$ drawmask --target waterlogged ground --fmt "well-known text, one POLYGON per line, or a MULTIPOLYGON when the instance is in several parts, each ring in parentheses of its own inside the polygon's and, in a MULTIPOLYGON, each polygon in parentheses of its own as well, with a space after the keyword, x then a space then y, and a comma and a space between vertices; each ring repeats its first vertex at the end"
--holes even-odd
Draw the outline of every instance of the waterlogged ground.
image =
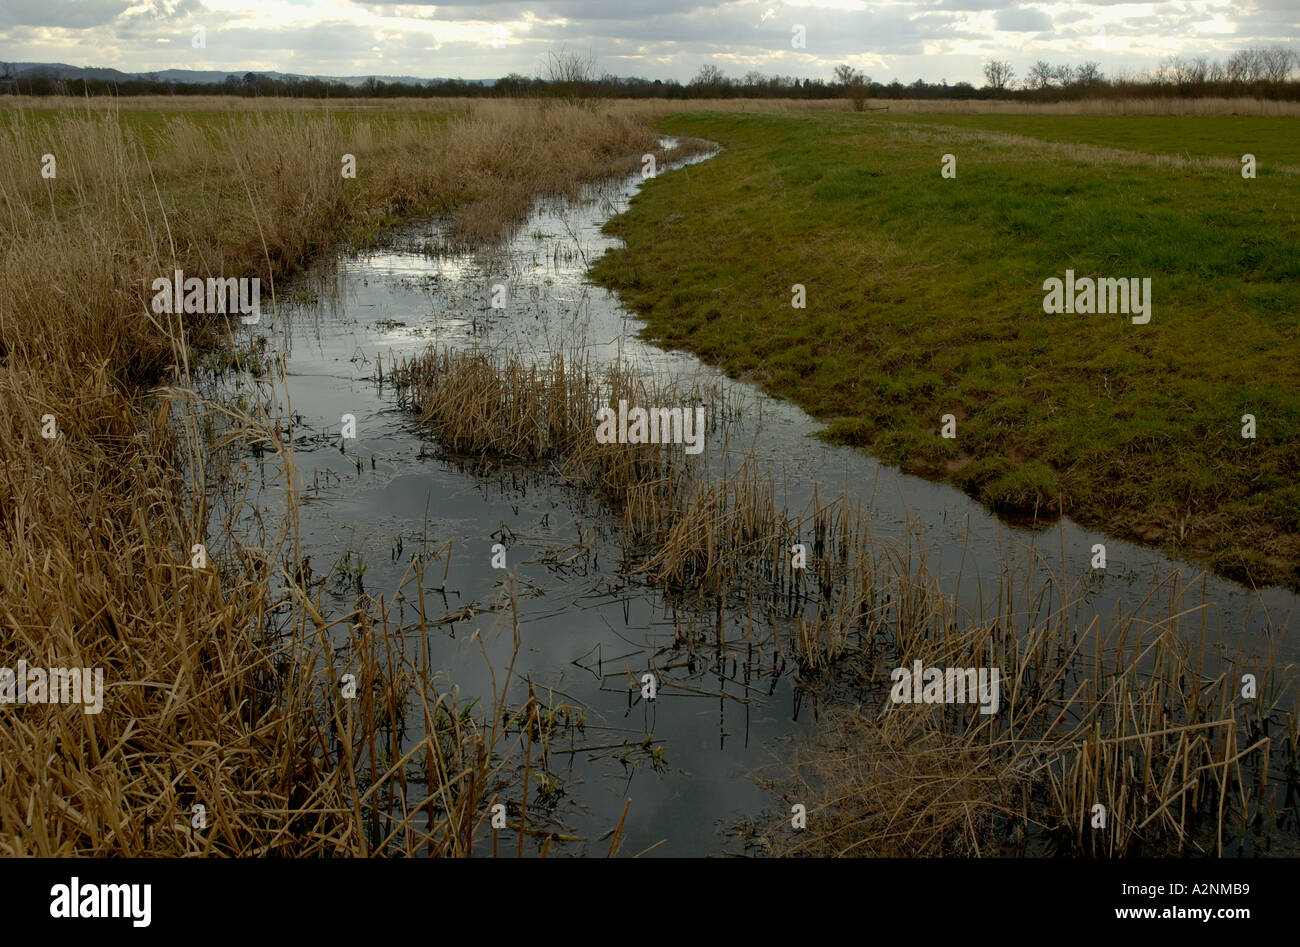
MULTIPOLYGON (((257 328, 283 356, 287 374, 272 406, 283 428, 294 420, 301 548, 324 600, 342 615, 362 592, 391 599, 417 551, 426 553, 425 617, 442 620, 429 640, 431 660, 466 698, 488 701, 511 658, 512 640, 501 591, 517 576, 520 640, 509 704, 522 705, 532 687, 546 706, 565 706, 584 724, 552 739, 548 760, 534 761, 528 817, 577 840, 553 843, 550 852, 602 854, 629 798, 621 852, 684 856, 742 850, 734 825, 775 805, 748 773, 787 751, 787 737, 810 724, 819 704, 794 665, 757 642, 752 615, 677 605, 620 569, 619 520, 548 471, 482 474, 441 457, 436 444, 420 436, 385 383, 395 359, 430 346, 517 348, 543 356, 580 347, 599 364, 619 358, 683 383, 719 386, 727 406, 725 426, 715 424, 704 455, 712 470, 733 467, 750 450, 774 476, 791 511, 802 511, 817 486, 824 497, 846 489, 870 510, 872 534, 882 543, 908 542, 949 592, 974 611, 995 610, 1000 583, 1033 586, 1051 576, 1089 583, 1078 608, 1082 620, 1145 608, 1159 616, 1171 586, 1154 587, 1176 569, 1194 590, 1183 606, 1213 602, 1190 628, 1232 652, 1242 645, 1294 661, 1298 650, 1287 634, 1297 616, 1297 597, 1280 589, 1252 592, 1147 550, 1082 530, 1067 521, 1037 532, 1001 522, 954 488, 903 475, 854 450, 828 446, 812 437, 819 426, 799 410, 725 377, 687 354, 660 351, 637 340, 638 325, 608 292, 585 283, 587 265, 613 244, 600 226, 625 207, 640 183, 635 179, 612 184, 576 203, 541 202, 520 232, 499 251, 446 254, 441 221, 414 222, 383 248, 320 265, 257 328), (655 702, 640 699, 640 677, 649 669, 659 676, 655 702), (1105 542, 1106 570, 1091 570, 1092 546, 1105 542), (508 570, 492 569, 492 546, 505 545, 508 570), (356 439, 341 441, 342 416, 356 417, 356 439), (492 285, 506 285, 507 306, 491 308, 492 285)), ((281 463, 267 455, 252 459, 255 503, 270 517, 283 508, 281 463)))

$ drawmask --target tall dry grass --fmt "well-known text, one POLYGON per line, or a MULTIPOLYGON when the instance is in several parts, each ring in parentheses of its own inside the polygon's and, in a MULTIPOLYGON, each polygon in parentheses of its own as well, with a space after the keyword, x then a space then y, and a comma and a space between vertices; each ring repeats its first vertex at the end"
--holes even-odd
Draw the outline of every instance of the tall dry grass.
MULTIPOLYGON (((25 855, 468 853, 503 777, 502 740, 510 722, 503 703, 477 723, 461 714, 435 670, 410 659, 402 644, 405 632, 380 604, 366 603, 353 614, 328 617, 305 585, 291 535, 295 509, 291 493, 283 522, 285 545, 244 547, 231 531, 236 510, 214 517, 214 490, 231 475, 201 435, 212 412, 237 413, 194 397, 192 369, 203 347, 228 344, 235 329, 220 317, 157 315, 150 310, 151 281, 181 268, 187 276, 261 277, 264 319, 275 319, 275 287, 316 253, 372 234, 402 213, 452 211, 465 239, 500 236, 538 194, 570 192, 595 177, 638 162, 655 137, 630 119, 557 106, 509 108, 437 122, 416 118, 378 128, 308 113, 236 115, 220 120, 171 117, 157 125, 128 125, 115 111, 78 110, 53 118, 11 113, 0 129, 0 409, 0 664, 104 668, 106 691, 102 714, 86 715, 78 705, 8 705, 0 732, 0 852, 25 855), (343 700, 337 684, 343 673, 356 674, 358 699, 343 700), (342 154, 357 156, 357 180, 341 178, 342 154), (207 828, 189 829, 195 804, 206 807, 207 828), (57 178, 40 176, 44 153, 57 159, 57 178), (206 568, 193 557, 196 543, 210 551, 206 568), (272 592, 289 602, 285 613, 269 607, 272 592), (60 436, 41 436, 49 416, 60 436)), ((257 442, 292 469, 292 452, 273 423, 257 408, 234 418, 231 439, 257 442)))
POLYGON ((1099 617, 1082 608, 1082 590, 1057 578, 1040 588, 999 587, 993 614, 971 614, 941 594, 921 562, 906 584, 888 584, 898 610, 876 609, 851 644, 872 681, 887 681, 893 667, 999 667, 1001 674, 1000 712, 984 716, 968 705, 892 703, 886 685, 829 714, 811 737, 799 741, 793 762, 769 767, 763 775, 789 802, 807 805, 808 830, 791 833, 787 817, 775 816, 760 838, 776 854, 904 856, 998 856, 1048 854, 1103 857, 1296 853, 1296 667, 1278 665, 1266 651, 1214 653, 1219 642, 1203 625, 1213 608, 1171 574, 1129 612, 1099 617), (1242 698, 1242 672, 1258 676, 1258 697, 1242 698))
POLYGON ((438 114, 450 112, 467 114, 473 104, 488 100, 468 97, 392 98, 368 98, 364 97, 323 99, 279 97, 252 97, 217 95, 193 96, 144 95, 140 96, 52 96, 0 95, 0 112, 54 109, 63 112, 88 111, 102 113, 137 111, 186 113, 198 111, 239 113, 258 112, 267 113, 349 111, 358 110, 438 114))
POLYGON ((400 404, 415 415, 449 452, 482 464, 544 464, 568 483, 605 497, 623 517, 627 542, 638 545, 658 545, 673 528, 678 512, 708 486, 699 463, 678 445, 600 443, 593 437, 601 407, 616 409, 619 402, 692 411, 696 405, 706 406, 705 428, 716 426, 722 406, 716 386, 663 384, 629 366, 619 363, 598 370, 579 352, 554 354, 539 364, 520 352, 493 350, 458 351, 432 347, 424 353, 400 360, 390 371, 400 404))
MULTIPOLYGON (((471 115, 519 106, 522 100, 465 97, 313 99, 218 96, 138 96, 78 98, 66 96, 0 96, 0 111, 55 108, 112 112, 117 110, 182 112, 198 109, 233 113, 248 112, 356 112, 471 115)), ((1034 102, 994 99, 867 99, 865 107, 904 114, 923 113, 1045 115, 1052 114, 1300 116, 1300 102, 1250 97, 1116 96, 1052 102, 1034 102)), ((592 109, 630 117, 649 118, 690 111, 800 112, 815 111, 855 111, 849 99, 731 98, 707 99, 593 99, 592 109)), ((535 108, 551 100, 531 100, 535 108)))

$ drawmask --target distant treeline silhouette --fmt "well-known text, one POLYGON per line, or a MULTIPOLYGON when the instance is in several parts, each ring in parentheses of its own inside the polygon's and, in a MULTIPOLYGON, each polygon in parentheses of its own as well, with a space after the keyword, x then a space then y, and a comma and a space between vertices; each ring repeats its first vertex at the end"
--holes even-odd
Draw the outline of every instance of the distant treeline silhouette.
POLYGON ((387 82, 373 77, 357 83, 298 77, 273 77, 251 72, 218 83, 170 81, 151 76, 122 80, 64 78, 34 70, 17 76, 7 64, 0 64, 0 93, 40 96, 230 95, 247 97, 340 98, 524 97, 662 99, 734 98, 851 99, 860 107, 865 99, 1000 99, 1051 102, 1087 98, 1251 96, 1278 99, 1300 99, 1300 84, 1295 74, 1300 54, 1277 46, 1239 50, 1222 62, 1204 57, 1172 57, 1152 71, 1113 77, 1104 76, 1097 62, 1057 66, 1039 60, 1020 81, 1008 62, 993 59, 983 68, 987 83, 980 88, 969 83, 877 82, 848 66, 837 66, 835 79, 770 76, 751 71, 741 78, 728 77, 716 66, 705 65, 690 82, 594 75, 591 61, 573 57, 552 59, 546 78, 510 74, 493 82, 453 79, 418 82, 387 82))

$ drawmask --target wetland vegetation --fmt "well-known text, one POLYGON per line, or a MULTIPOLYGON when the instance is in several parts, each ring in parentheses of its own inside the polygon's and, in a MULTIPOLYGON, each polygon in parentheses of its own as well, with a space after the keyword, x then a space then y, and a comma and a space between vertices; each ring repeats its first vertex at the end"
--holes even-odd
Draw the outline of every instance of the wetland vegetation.
POLYGON ((1297 768, 1292 594, 1251 595, 1200 569, 1259 585, 1298 582, 1297 259, 1295 117, 859 114, 825 108, 742 115, 737 106, 434 100, 369 112, 301 107, 104 108, 102 102, 0 110, 0 326, 0 666, 25 659, 106 670, 102 713, 51 704, 8 711, 0 739, 0 851, 26 855, 450 855, 739 851, 786 855, 1256 855, 1295 853, 1297 768), (1041 282, 1065 271, 1153 278, 1153 320, 1043 314, 1041 282), (151 310, 152 281, 175 273, 262 280, 264 324, 151 310), (899 705, 888 699, 891 667, 1000 668, 999 713, 970 704, 899 705), (705 447, 596 439, 601 414, 622 402, 704 414, 705 447), (884 468, 838 443, 956 485, 993 510, 1038 516, 1037 531, 999 523, 929 483, 898 503, 856 475, 884 468), (1082 531, 1057 516, 1159 548, 1124 580, 1089 571, 1082 531), (581 283, 588 273, 645 318, 645 337, 701 359, 635 342, 617 300, 581 283), (717 706, 717 746, 701 737, 699 706, 717 706), (626 242, 596 259, 595 226, 626 242), (574 233, 569 206, 583 206, 593 233, 574 233), (1261 435, 1243 444, 1240 416, 1256 415, 1261 435), (938 437, 941 414, 955 414, 961 437, 938 437), (1258 180, 1240 176, 1244 151, 1260 157, 1258 180), (513 300, 499 313, 488 302, 499 280, 513 300), (809 831, 791 832, 790 806, 805 807, 809 831), (957 179, 939 177, 943 154, 957 155, 957 179), (340 413, 350 412, 364 434, 340 434, 340 413), (792 283, 806 287, 807 309, 791 308, 792 283), (663 172, 640 186, 647 152, 663 172))

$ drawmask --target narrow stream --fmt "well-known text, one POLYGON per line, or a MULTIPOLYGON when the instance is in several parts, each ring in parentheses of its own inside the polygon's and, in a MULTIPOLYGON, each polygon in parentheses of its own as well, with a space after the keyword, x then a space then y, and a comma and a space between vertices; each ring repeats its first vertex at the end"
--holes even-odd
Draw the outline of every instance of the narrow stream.
MULTIPOLYGON (((550 751, 547 803, 566 832, 587 840, 564 845, 565 852, 601 854, 629 798, 622 852, 685 856, 739 850, 731 829, 738 819, 757 817, 774 800, 746 774, 785 751, 786 738, 811 724, 818 706, 804 697, 796 670, 746 650, 744 634, 727 634, 728 644, 665 675, 656 701, 640 700, 639 679, 647 668, 659 668, 681 625, 713 632, 713 615, 696 616, 620 572, 619 521, 553 476, 515 474, 481 475, 443 459, 397 407, 391 387, 375 381, 379 368, 430 346, 518 348, 538 354, 583 347, 599 365, 619 358, 665 377, 718 385, 732 405, 726 431, 709 431, 708 462, 735 466, 749 450, 772 472, 791 511, 803 510, 817 484, 824 497, 846 490, 869 508, 873 535, 885 541, 910 537, 947 592, 975 611, 992 606, 1001 580, 1009 576, 1088 578, 1082 617, 1138 609, 1154 584, 1176 569, 1190 586, 1188 604, 1210 601, 1209 636, 1295 661, 1300 651, 1288 635, 1300 598, 1280 588, 1254 592, 1148 549, 1100 536, 1066 520, 1038 532, 1005 523, 952 487, 904 475, 855 450, 830 446, 812 436, 821 427, 797 408, 730 379, 685 353, 660 350, 637 339, 639 323, 611 294, 584 281, 588 264, 616 243, 600 227, 625 209, 641 184, 639 176, 595 189, 581 201, 541 201, 514 238, 493 252, 443 253, 444 221, 414 221, 378 249, 321 263, 296 284, 296 301, 256 328, 285 350, 287 400, 272 405, 283 420, 294 415, 302 548, 331 601, 344 610, 360 591, 391 597, 414 552, 453 543, 445 595, 427 590, 430 612, 450 615, 472 607, 474 618, 437 626, 430 654, 464 696, 491 698, 491 677, 478 646, 465 645, 473 628, 490 629, 505 572, 491 567, 493 543, 506 545, 508 571, 517 574, 522 643, 511 700, 522 704, 529 679, 548 704, 566 703, 586 719, 574 753, 550 751), (341 418, 354 415, 357 436, 340 449, 341 418), (1107 570, 1090 569, 1093 543, 1107 545, 1107 570), (493 284, 506 286, 506 308, 491 308, 493 284)), ((268 455, 255 461, 253 502, 269 512, 283 509, 279 461, 268 455)), ((500 674, 510 658, 509 634, 489 639, 488 655, 500 674)), ((440 581, 444 562, 438 560, 427 570, 440 581)), ((691 162, 665 173, 689 175, 691 162)))

